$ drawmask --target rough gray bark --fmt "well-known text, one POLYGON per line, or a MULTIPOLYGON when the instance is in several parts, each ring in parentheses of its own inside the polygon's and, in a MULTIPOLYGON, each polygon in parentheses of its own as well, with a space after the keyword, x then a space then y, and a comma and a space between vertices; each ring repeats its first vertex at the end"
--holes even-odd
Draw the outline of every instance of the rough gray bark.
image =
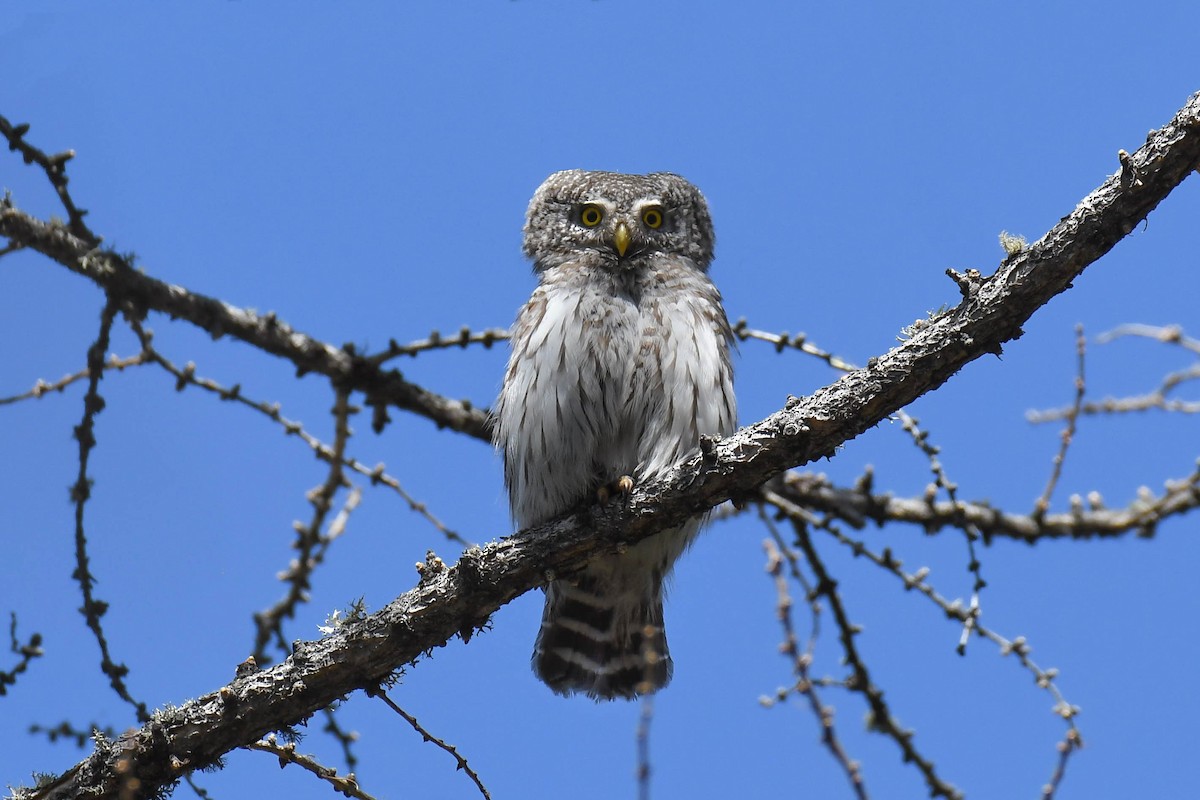
MULTIPOLYGON (((397 669, 461 633, 465 638, 506 602, 546 581, 547 572, 568 573, 599 553, 614 551, 731 498, 747 496, 768 479, 785 470, 834 453, 837 447, 946 381, 969 362, 1020 336, 1026 320, 1141 222, 1200 162, 1200 93, 1133 155, 1120 154, 1121 168, 1039 241, 1005 260, 993 276, 951 274, 964 296, 960 305, 924 324, 908 341, 805 399, 790 398, 785 408, 723 440, 711 442, 661 480, 636 487, 626 501, 585 508, 553 522, 467 552, 452 569, 431 557, 419 584, 367 619, 350 623, 320 641, 298 643, 294 655, 273 668, 244 676, 215 692, 157 714, 148 724, 96 749, 90 757, 51 784, 17 795, 22 798, 150 796, 191 770, 214 763, 223 754, 275 730, 299 723, 320 708, 359 688, 370 692, 397 669)), ((340 351, 227 306, 140 275, 114 254, 91 251, 63 228, 38 222, 7 204, 0 208, 0 233, 29 246, 138 305, 182 317, 216 334, 229 333, 368 394, 482 438, 486 426, 473 410, 457 425, 433 404, 414 403, 406 387, 350 368, 353 359, 340 351)))

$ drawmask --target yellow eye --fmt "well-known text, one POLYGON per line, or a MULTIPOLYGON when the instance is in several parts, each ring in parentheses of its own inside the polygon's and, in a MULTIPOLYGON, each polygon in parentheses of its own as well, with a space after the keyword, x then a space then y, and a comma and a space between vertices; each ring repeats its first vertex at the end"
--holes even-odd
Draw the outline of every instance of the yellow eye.
POLYGON ((643 210, 641 216, 643 224, 652 229, 658 229, 663 225, 664 217, 662 210, 656 206, 652 206, 643 210))
POLYGON ((599 206, 594 204, 585 204, 580 211, 580 221, 586 227, 593 228, 600 224, 604 215, 603 209, 599 206))

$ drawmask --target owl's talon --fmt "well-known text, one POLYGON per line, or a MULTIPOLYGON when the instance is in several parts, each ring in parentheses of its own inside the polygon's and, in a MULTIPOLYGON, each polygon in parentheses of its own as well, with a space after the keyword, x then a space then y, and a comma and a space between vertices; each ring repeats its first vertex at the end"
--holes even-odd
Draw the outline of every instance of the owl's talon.
POLYGON ((633 478, 627 475, 623 475, 611 483, 605 484, 599 487, 596 491, 596 495, 598 500, 601 504, 606 503, 615 495, 628 495, 632 490, 634 486, 634 482, 633 478))

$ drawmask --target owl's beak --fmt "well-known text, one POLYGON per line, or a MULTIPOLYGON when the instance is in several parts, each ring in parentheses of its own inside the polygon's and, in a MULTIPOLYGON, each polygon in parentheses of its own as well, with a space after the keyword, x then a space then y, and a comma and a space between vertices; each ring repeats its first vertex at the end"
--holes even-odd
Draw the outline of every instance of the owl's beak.
POLYGON ((619 222, 616 227, 613 237, 613 242, 620 257, 624 256, 629 246, 631 239, 631 235, 629 229, 624 222, 619 222))

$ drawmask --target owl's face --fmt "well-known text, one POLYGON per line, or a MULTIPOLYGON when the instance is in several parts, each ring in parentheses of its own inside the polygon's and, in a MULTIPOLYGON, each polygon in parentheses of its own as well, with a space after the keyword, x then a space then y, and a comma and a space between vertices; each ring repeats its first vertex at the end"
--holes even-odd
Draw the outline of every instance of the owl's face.
POLYGON ((707 203, 698 189, 683 178, 667 172, 642 175, 576 170, 553 173, 537 190, 529 206, 524 233, 524 251, 538 272, 571 261, 586 259, 612 270, 632 269, 654 254, 674 254, 688 257, 700 270, 706 270, 713 256, 714 237, 707 203))

